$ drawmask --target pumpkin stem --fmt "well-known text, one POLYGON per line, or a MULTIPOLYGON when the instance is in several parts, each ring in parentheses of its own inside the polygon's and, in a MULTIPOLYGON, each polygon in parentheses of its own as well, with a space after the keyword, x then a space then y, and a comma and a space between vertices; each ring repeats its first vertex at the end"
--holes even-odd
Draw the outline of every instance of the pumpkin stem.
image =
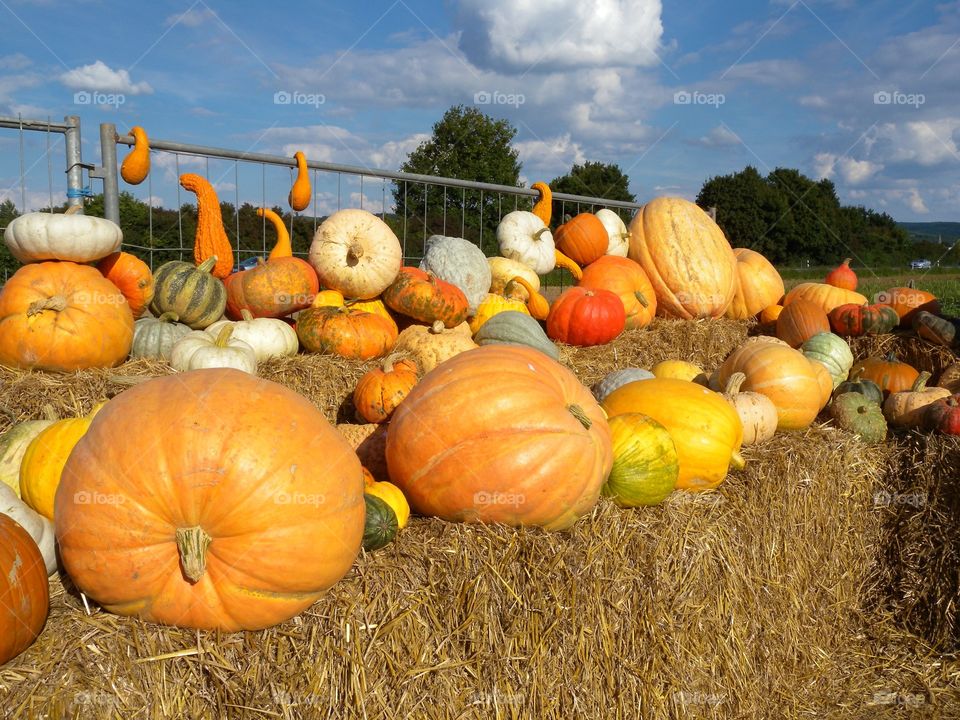
POLYGON ((549 232, 549 227, 545 227, 534 233, 533 238, 534 241, 540 241, 543 234, 549 232))
POLYGON ((63 214, 65 215, 83 214, 83 209, 82 205, 75 205, 68 208, 63 214))
POLYGON ((190 582, 197 583, 204 574, 206 566, 206 554, 212 539, 201 526, 196 526, 188 528, 177 528, 176 533, 176 542, 184 574, 190 582))
POLYGON ((56 295, 43 300, 38 300, 32 303, 28 308, 26 313, 28 317, 35 315, 47 310, 51 310, 57 312, 62 312, 67 308, 68 304, 66 298, 62 295, 56 295))
POLYGON ((347 253, 347 260, 350 265, 354 265, 363 257, 364 253, 362 245, 355 240, 352 241, 347 253))
POLYGON ((931 373, 927 371, 921 371, 919 375, 913 384, 910 392, 923 392, 926 388, 926 384, 931 377, 931 373))
POLYGON ((205 260, 196 268, 201 272, 210 273, 216 264, 218 259, 216 255, 212 255, 205 260))
POLYGON ((566 409, 582 424, 584 428, 589 430, 592 425, 592 421, 581 406, 574 404, 569 404, 566 409))
POLYGON ((640 304, 645 308, 649 308, 649 302, 641 291, 635 291, 634 295, 640 304))
POLYGON ((742 470, 746 465, 746 460, 742 456, 739 451, 735 451, 731 457, 731 466, 736 470, 742 470))
POLYGON ((429 329, 429 332, 433 334, 440 334, 444 331, 445 327, 444 323, 439 320, 435 320, 429 329))
POLYGON ((734 372, 729 378, 725 387, 724 394, 731 396, 734 396, 739 393, 742 385, 746 380, 746 375, 742 372, 734 372))
POLYGON ((161 314, 157 319, 158 322, 175 322, 179 320, 179 316, 176 312, 168 311, 161 314))
POLYGON ((232 324, 228 324, 221 328, 215 341, 216 347, 221 348, 226 347, 232 334, 234 329, 232 324))
POLYGON ((254 319, 254 317, 250 311, 250 310, 246 308, 242 308, 241 311, 242 321, 250 321, 254 319))
POLYGON ((842 265, 848 267, 849 267, 849 265, 852 260, 852 258, 847 258, 843 260, 842 265))

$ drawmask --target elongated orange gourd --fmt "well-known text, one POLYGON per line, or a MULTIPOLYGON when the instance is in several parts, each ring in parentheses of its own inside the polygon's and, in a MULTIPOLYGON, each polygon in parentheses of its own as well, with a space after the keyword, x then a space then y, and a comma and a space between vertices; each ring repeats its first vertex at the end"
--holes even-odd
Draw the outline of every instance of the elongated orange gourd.
POLYGON ((307 161, 303 152, 297 151, 294 155, 297 165, 297 177, 291 189, 288 197, 288 201, 292 209, 298 212, 306 209, 309 204, 311 196, 311 187, 309 177, 309 171, 307 167, 307 161))
POLYGON ((555 250, 556 264, 557 267, 564 268, 568 270, 574 278, 575 280, 579 281, 582 277, 582 270, 578 264, 559 250, 555 250))
POLYGON ((541 194, 531 211, 536 215, 549 227, 552 214, 552 193, 548 185, 543 182, 535 182, 530 189, 536 190, 541 194))
POLYGON ((143 128, 136 126, 131 129, 131 133, 134 137, 134 146, 124 160, 121 166, 121 176, 125 182, 134 185, 140 184, 148 175, 150 167, 149 139, 143 128))
POLYGON ((183 188, 196 194, 198 209, 197 227, 194 248, 194 259, 197 267, 209 258, 215 256, 217 261, 211 274, 221 279, 226 277, 231 273, 233 265, 233 251, 223 225, 219 201, 213 186, 204 178, 196 174, 188 173, 180 176, 180 183, 183 188))
POLYGON ((288 231, 281 217, 272 210, 268 208, 258 208, 256 212, 259 217, 264 217, 271 222, 277 233, 277 241, 274 247, 268 256, 268 260, 272 260, 285 257, 292 257, 292 247, 288 231))
POLYGON ((538 320, 546 320, 549 313, 550 306, 549 301, 534 288, 522 277, 516 276, 510 282, 505 290, 505 294, 509 297, 510 283, 518 285, 524 289, 528 295, 526 302, 526 306, 531 316, 538 320))

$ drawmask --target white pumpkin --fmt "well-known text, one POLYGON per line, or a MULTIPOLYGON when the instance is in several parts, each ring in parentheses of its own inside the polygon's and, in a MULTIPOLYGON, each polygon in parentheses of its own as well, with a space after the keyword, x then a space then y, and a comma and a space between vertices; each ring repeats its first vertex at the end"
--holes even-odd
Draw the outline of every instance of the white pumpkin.
POLYGON ((19 480, 19 473, 21 462, 29 444, 40 432, 54 423, 56 419, 46 419, 21 422, 11 428, 0 436, 0 482, 12 489, 16 496, 20 497, 19 480))
POLYGON ((192 331, 176 342, 171 351, 170 363, 176 371, 186 371, 207 368, 233 368, 256 375, 257 361, 254 350, 247 342, 232 337, 233 328, 231 324, 221 328, 216 337, 203 330, 192 331))
POLYGON ((233 321, 227 319, 216 321, 204 331, 216 338, 224 327, 229 326, 233 327, 232 338, 243 341, 252 347, 258 363, 275 357, 294 356, 299 349, 299 342, 296 332, 291 325, 282 320, 273 318, 256 318, 246 309, 241 309, 243 320, 233 321))
POLYGON ((0 484, 0 513, 8 516, 22 526, 33 539, 39 548, 44 561, 48 577, 56 572, 57 568, 55 534, 52 522, 38 513, 27 505, 6 484, 0 484))
POLYGON ((119 226, 109 220, 81 214, 78 205, 64 213, 48 213, 34 212, 21 215, 10 222, 4 233, 4 241, 11 254, 23 264, 52 260, 58 260, 85 263, 99 260, 119 250, 122 242, 122 232, 119 226))
POLYGON ((433 273, 437 277, 460 288, 468 300, 470 314, 474 314, 488 292, 491 284, 491 271, 484 254, 478 246, 463 238, 434 235, 427 240, 425 254, 420 264, 420 269, 433 273))
POLYGON ((602 208, 595 213, 596 217, 600 220, 607 232, 608 238, 608 246, 606 254, 622 257, 627 257, 629 249, 629 233, 624 222, 617 213, 607 208, 602 208))
MULTIPOLYGON (((495 256, 486 259, 491 273, 491 281, 489 292, 502 295, 508 283, 515 277, 521 277, 528 282, 535 291, 540 291, 540 277, 528 266, 517 261, 499 256, 495 256)), ((530 298, 524 287, 515 287, 515 294, 525 302, 530 298)))
POLYGON ((531 212, 518 210, 509 213, 502 218, 497 228, 496 234, 501 254, 507 258, 518 261, 526 265, 539 275, 547 274, 554 269, 556 262, 555 242, 549 229, 539 217, 531 212))
POLYGON ((740 418, 743 430, 742 444, 745 446, 767 441, 776 433, 778 422, 778 411, 772 400, 767 396, 757 392, 741 392, 740 387, 746 379, 746 374, 738 372, 731 375, 723 394, 725 398, 733 407, 740 418))
POLYGON ((337 290, 350 299, 369 299, 379 296, 396 278, 402 265, 402 249, 399 241, 390 227, 379 218, 368 211, 357 209, 343 209, 332 214, 317 228, 309 252, 309 260, 318 274, 321 285, 328 289, 337 290))

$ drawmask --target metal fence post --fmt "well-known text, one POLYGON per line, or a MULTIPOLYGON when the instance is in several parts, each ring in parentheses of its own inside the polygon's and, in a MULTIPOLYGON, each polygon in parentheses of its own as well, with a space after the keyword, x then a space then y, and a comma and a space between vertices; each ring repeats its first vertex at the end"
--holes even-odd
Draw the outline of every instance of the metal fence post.
POLYGON ((80 116, 66 116, 64 120, 68 127, 64 133, 67 174, 67 207, 78 206, 83 206, 83 174, 81 149, 80 116))
POLYGON ((119 199, 116 144, 117 136, 115 125, 111 123, 101 123, 100 128, 101 162, 100 172, 102 173, 104 202, 104 212, 105 218, 119 225, 120 221, 119 212, 119 199))

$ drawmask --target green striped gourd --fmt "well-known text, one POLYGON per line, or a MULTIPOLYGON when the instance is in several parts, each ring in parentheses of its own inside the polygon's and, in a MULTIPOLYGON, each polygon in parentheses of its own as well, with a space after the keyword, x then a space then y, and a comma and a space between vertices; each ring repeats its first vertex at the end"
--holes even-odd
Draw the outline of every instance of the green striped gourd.
POLYGON ((151 311, 156 317, 169 312, 176 313, 180 322, 196 330, 205 328, 222 317, 227 301, 227 293, 222 281, 210 274, 218 259, 213 255, 198 266, 182 261, 171 261, 164 264, 154 273, 155 285, 154 298, 150 306, 151 311))

